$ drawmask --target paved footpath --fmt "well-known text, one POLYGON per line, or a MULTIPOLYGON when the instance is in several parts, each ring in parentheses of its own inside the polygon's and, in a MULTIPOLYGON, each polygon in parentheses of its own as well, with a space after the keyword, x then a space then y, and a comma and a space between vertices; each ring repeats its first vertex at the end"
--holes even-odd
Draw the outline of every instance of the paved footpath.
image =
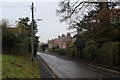
POLYGON ((41 77, 42 78, 54 78, 52 74, 50 72, 46 65, 44 64, 43 60, 39 57, 38 56, 40 69, 41 77))
MULTIPOLYGON (((40 56, 41 56, 41 57, 47 64, 54 72, 59 78, 96 78, 98 80, 105 80, 102 78, 112 78, 110 79, 115 78, 119 78, 119 76, 115 76, 108 73, 97 70, 82 64, 76 63, 72 61, 67 60, 62 58, 51 55, 50 55, 43 53, 38 52, 37 54, 40 56)), ((118 80, 120 79, 116 79, 114 80, 118 80)))

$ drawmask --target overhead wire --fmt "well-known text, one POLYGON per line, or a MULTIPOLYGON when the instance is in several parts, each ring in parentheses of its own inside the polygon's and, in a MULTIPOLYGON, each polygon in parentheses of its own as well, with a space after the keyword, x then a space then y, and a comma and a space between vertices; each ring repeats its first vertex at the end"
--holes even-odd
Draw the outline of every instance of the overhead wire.
POLYGON ((0 7, 4 7, 11 8, 16 8, 21 7, 26 8, 30 8, 30 5, 24 6, 18 6, 14 5, 16 6, 13 5, 9 6, 11 5, 8 6, 4 5, 0 5, 0 7))

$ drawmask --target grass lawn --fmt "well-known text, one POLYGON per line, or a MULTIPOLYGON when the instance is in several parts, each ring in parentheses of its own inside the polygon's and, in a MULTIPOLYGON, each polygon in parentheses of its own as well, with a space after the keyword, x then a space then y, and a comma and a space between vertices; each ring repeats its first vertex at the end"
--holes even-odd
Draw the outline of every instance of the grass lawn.
POLYGON ((40 72, 38 64, 38 59, 34 59, 34 62, 31 61, 31 57, 29 56, 16 56, 3 54, 2 57, 2 78, 40 78, 40 72))
POLYGON ((2 76, 2 54, 0 52, 0 80, 1 80, 2 76))

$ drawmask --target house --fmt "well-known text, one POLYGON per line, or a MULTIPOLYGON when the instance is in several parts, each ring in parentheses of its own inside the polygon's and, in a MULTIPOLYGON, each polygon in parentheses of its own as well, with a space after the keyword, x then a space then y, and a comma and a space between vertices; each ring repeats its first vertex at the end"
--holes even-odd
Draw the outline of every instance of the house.
POLYGON ((46 43, 42 43, 44 42, 38 44, 39 46, 38 50, 39 48, 39 51, 44 51, 48 48, 48 44, 46 43))
POLYGON ((70 35, 70 33, 67 33, 66 37, 65 34, 62 34, 62 36, 58 36, 58 38, 50 40, 48 40, 48 45, 49 49, 53 49, 52 48, 57 46, 61 49, 63 49, 67 48, 68 45, 72 43, 73 39, 70 35))
POLYGON ((51 49, 54 47, 54 39, 50 40, 48 40, 48 48, 51 49))

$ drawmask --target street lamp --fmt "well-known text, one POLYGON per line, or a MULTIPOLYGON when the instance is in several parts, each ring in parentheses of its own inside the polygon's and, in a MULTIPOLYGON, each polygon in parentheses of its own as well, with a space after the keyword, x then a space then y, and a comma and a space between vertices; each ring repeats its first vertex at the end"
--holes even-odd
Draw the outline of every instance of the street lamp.
POLYGON ((35 19, 32 21, 31 32, 31 46, 32 52, 31 50, 32 54, 32 62, 34 59, 34 40, 35 38, 34 31, 33 27, 34 29, 34 24, 35 20, 38 21, 42 21, 42 19, 35 19))
POLYGON ((34 59, 34 40, 35 38, 34 31, 33 27, 34 29, 34 24, 35 20, 37 21, 41 21, 43 19, 34 19, 32 22, 31 31, 31 46, 32 52, 31 50, 32 54, 32 62, 34 59))
POLYGON ((31 7, 32 13, 32 20, 31 33, 31 47, 32 51, 31 49, 32 55, 32 62, 34 59, 34 37, 35 39, 34 34, 34 24, 35 20, 37 21, 41 21, 42 19, 34 19, 34 4, 33 2, 31 7))
POLYGON ((36 19, 36 21, 42 21, 42 19, 38 19, 40 18, 36 19))

